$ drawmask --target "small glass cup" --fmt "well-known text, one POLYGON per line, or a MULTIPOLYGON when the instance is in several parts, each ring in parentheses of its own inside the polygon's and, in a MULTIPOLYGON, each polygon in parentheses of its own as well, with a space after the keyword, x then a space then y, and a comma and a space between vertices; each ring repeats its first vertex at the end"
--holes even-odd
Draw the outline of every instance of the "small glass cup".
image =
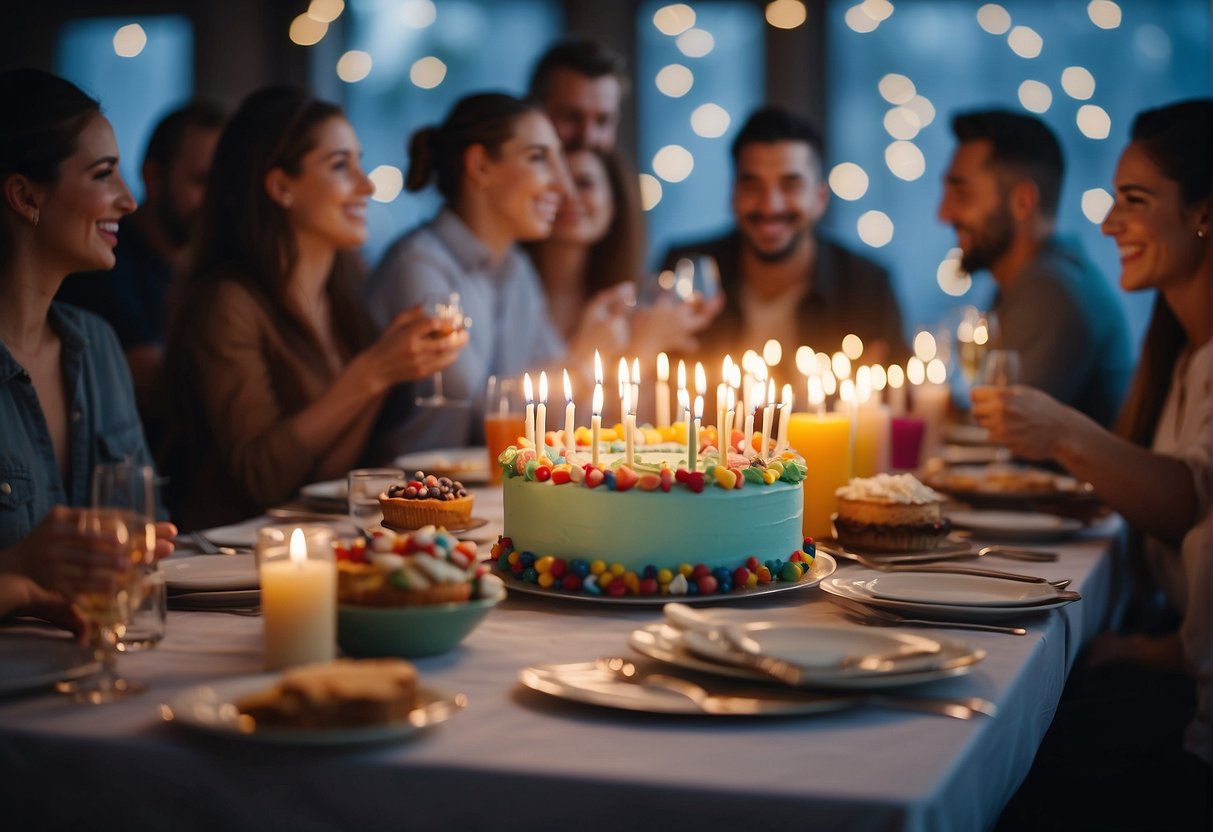
POLYGON ((166 632, 167 601, 166 578, 161 565, 157 562, 148 565, 144 570, 142 579, 143 597, 141 605, 133 612, 117 645, 119 652, 132 652, 152 648, 162 640, 166 632))
POLYGON ((381 524, 384 519, 378 498, 380 494, 386 492, 391 485, 405 483, 405 472, 398 468, 368 468, 350 470, 347 477, 347 496, 348 512, 355 526, 361 533, 381 524))
POLYGON ((1020 357, 1018 351, 998 349, 990 350, 985 359, 982 381, 986 386, 1003 387, 1010 386, 1018 383, 1020 376, 1020 357))
POLYGON ((297 665, 330 661, 336 657, 337 574, 332 529, 319 523, 299 526, 280 525, 263 527, 258 532, 256 549, 262 613, 266 670, 274 670, 297 665))
POLYGON ((502 471, 498 462, 499 455, 511 445, 517 444, 518 437, 525 433, 525 410, 523 402, 522 385, 518 378, 491 375, 487 383, 484 425, 485 441, 489 464, 489 485, 501 485, 502 471))

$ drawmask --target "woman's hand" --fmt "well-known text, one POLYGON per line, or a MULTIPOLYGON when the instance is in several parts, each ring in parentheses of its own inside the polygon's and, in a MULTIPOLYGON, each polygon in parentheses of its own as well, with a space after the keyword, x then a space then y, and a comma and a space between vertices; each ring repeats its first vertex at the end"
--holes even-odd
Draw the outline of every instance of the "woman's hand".
POLYGON ((398 314, 383 331, 375 342, 354 359, 365 369, 379 380, 379 389, 384 389, 400 382, 425 378, 450 366, 468 341, 467 330, 461 329, 446 335, 440 335, 442 323, 439 319, 427 316, 420 305, 398 314))
POLYGON ((41 619, 67 630, 80 637, 85 633, 85 624, 71 604, 63 596, 44 588, 25 576, 13 574, 0 574, 0 618, 11 616, 28 616, 41 619))
MULTIPOLYGON (((29 534, 14 547, 18 573, 34 581, 43 588, 69 599, 80 593, 109 591, 120 585, 122 572, 130 568, 131 558, 130 545, 126 542, 130 529, 120 528, 121 515, 117 513, 55 506, 29 534)), ((171 543, 157 539, 155 553, 171 551, 171 543)), ((163 532, 176 531, 172 525, 165 522, 163 532)))
POLYGON ((977 423, 988 430, 990 441, 1006 447, 1016 456, 1026 459, 1038 460, 1055 458, 1058 442, 1074 429, 1074 418, 1078 413, 1037 389, 1019 385, 1008 387, 976 387, 971 390, 972 413, 977 423))
POLYGON ((154 559, 159 560, 172 554, 175 546, 173 541, 180 531, 172 522, 155 522, 155 534, 156 540, 154 554, 154 559))

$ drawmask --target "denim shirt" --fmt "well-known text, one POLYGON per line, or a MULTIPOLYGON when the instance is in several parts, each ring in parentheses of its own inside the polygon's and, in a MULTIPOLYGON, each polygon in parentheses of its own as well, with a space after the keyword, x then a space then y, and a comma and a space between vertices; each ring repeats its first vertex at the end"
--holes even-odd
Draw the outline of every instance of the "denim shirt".
POLYGON ((61 360, 69 425, 70 465, 67 483, 61 476, 51 436, 30 376, 0 340, 0 548, 11 546, 24 537, 54 505, 85 506, 89 504, 91 473, 95 464, 131 460, 145 465, 151 462, 136 409, 128 365, 114 333, 103 320, 89 312, 60 303, 51 304, 48 320, 61 340, 61 360))

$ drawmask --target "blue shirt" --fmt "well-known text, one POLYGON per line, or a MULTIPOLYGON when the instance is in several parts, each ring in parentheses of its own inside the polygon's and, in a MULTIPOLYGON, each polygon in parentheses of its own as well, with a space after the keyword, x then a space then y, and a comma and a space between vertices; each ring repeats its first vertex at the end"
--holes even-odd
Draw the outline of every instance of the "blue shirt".
MULTIPOLYGON (((424 301, 428 294, 459 292, 465 315, 471 319, 468 342, 455 362, 443 372, 444 396, 468 401, 470 406, 437 408, 411 407, 380 442, 381 452, 394 454, 427 449, 482 444, 484 404, 488 375, 513 376, 556 360, 565 353, 565 344, 550 319, 545 294, 530 259, 515 246, 496 262, 487 246, 451 210, 443 210, 433 221, 406 234, 390 248, 366 287, 372 315, 382 327, 399 313, 424 301)), ((433 389, 428 378, 411 386, 425 396, 433 389)))
POLYGON ((49 323, 61 339, 61 360, 69 425, 70 466, 66 483, 61 476, 48 426, 29 374, 0 340, 0 548, 11 546, 28 534, 53 505, 87 506, 90 501, 91 472, 97 463, 131 460, 143 464, 151 463, 135 404, 128 366, 114 332, 104 321, 89 312, 56 302, 49 307, 49 323))

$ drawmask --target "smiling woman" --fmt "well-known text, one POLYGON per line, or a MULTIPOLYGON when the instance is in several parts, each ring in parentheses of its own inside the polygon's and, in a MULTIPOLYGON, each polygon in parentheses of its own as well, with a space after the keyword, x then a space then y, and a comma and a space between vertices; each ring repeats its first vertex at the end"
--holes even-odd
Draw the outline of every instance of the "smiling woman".
POLYGON ((353 251, 367 240, 365 209, 373 187, 361 168, 359 139, 339 108, 294 88, 275 86, 249 95, 227 126, 217 148, 201 214, 195 256, 172 303, 165 367, 173 432, 162 454, 173 479, 170 494, 184 526, 193 528, 241 520, 289 497, 308 481, 340 478, 359 461, 384 398, 394 385, 432 373, 453 361, 466 338, 460 333, 434 338, 438 322, 415 307, 399 311, 377 337, 352 287, 359 268, 353 251))

